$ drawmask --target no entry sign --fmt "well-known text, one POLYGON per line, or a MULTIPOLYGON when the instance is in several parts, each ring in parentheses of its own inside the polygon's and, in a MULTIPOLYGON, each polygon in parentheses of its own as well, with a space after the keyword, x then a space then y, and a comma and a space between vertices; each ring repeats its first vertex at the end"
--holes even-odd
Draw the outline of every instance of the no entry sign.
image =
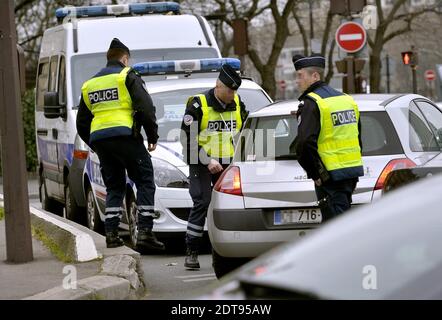
POLYGON ((367 37, 365 29, 359 24, 355 22, 345 22, 339 26, 336 32, 335 36, 336 42, 341 49, 349 53, 353 53, 359 51, 363 48, 366 43, 367 37))
POLYGON ((429 81, 434 81, 436 77, 435 71, 430 69, 428 70, 426 70, 424 74, 426 80, 429 81))

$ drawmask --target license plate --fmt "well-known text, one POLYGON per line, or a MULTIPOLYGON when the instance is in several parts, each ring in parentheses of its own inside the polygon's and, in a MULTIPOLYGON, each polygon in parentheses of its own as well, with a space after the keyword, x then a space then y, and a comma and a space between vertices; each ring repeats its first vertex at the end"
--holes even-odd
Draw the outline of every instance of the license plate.
POLYGON ((318 224, 322 222, 322 217, 320 209, 291 209, 287 210, 274 210, 274 225, 279 225, 300 224, 318 224))

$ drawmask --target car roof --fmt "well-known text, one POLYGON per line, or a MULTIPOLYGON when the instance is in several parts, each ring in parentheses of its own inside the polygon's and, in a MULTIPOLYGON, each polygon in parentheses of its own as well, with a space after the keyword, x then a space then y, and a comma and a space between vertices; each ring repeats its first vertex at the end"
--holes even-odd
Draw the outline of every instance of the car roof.
MULTIPOLYGON (((352 95, 358 106, 360 111, 385 111, 385 107, 395 100, 404 96, 403 94, 356 94, 352 95)), ((274 116, 284 115, 288 115, 292 112, 297 110, 299 102, 298 100, 285 100, 275 102, 249 115, 251 117, 274 116)))
MULTIPOLYGON (((160 92, 169 91, 174 88, 179 89, 206 88, 211 88, 215 86, 218 73, 214 76, 209 76, 202 78, 191 78, 169 79, 165 79, 159 80, 149 81, 149 77, 142 77, 146 82, 147 88, 150 93, 155 93, 160 92)), ((262 88, 256 83, 248 79, 243 79, 240 89, 262 90, 262 88)))

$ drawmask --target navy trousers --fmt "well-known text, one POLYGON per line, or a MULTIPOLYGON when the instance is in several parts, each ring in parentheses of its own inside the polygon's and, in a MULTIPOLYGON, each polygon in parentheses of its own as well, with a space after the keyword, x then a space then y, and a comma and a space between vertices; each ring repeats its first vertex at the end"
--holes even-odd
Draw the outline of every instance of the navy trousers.
POLYGON ((319 187, 315 185, 315 189, 318 201, 323 201, 324 205, 321 210, 323 221, 327 221, 350 209, 352 201, 352 195, 356 187, 358 180, 357 178, 338 181, 329 181, 319 187))
POLYGON ((138 229, 152 229, 153 225, 155 187, 152 163, 150 156, 142 141, 129 136, 122 136, 103 139, 93 143, 100 161, 100 165, 101 173, 107 190, 106 206, 105 233, 117 230, 122 216, 123 210, 122 206, 126 191, 127 180, 126 179, 126 170, 129 178, 135 183, 137 190, 137 202, 138 229))

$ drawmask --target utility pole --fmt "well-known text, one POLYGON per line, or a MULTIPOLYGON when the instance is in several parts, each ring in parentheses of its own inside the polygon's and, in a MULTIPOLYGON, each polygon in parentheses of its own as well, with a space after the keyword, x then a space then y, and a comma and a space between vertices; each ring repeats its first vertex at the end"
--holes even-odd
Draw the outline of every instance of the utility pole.
POLYGON ((1 145, 4 191, 6 242, 7 261, 13 263, 25 263, 33 260, 32 242, 26 168, 20 90, 19 67, 17 49, 17 42, 13 0, 0 0, 0 119, 1 145))

